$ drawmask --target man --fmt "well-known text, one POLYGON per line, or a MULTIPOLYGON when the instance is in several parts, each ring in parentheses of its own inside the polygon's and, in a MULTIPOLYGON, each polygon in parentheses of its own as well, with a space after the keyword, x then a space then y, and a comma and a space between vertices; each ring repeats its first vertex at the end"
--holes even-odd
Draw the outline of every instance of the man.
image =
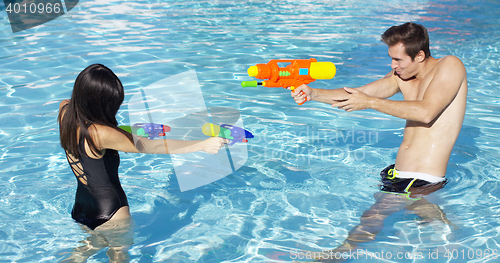
POLYGON ((392 60, 392 70, 383 78, 358 88, 347 88, 331 90, 315 89, 302 85, 292 92, 292 96, 297 103, 311 100, 330 104, 334 107, 348 111, 372 109, 406 120, 403 141, 398 151, 394 166, 390 166, 382 171, 383 192, 396 192, 400 195, 393 195, 378 193, 376 203, 361 216, 361 224, 351 231, 346 241, 339 251, 354 248, 359 243, 373 240, 383 226, 383 220, 391 214, 406 207, 427 219, 437 217, 448 223, 441 210, 423 199, 408 205, 409 197, 423 196, 443 187, 448 161, 453 147, 461 128, 465 113, 467 93, 467 80, 465 67, 457 57, 449 56, 437 59, 431 56, 429 48, 429 39, 426 28, 416 23, 406 23, 402 25, 389 28, 382 36, 382 41, 388 45, 388 53, 392 60), (386 99, 399 92, 403 93, 404 101, 396 101, 386 99), (407 198, 401 198, 405 193, 407 198))

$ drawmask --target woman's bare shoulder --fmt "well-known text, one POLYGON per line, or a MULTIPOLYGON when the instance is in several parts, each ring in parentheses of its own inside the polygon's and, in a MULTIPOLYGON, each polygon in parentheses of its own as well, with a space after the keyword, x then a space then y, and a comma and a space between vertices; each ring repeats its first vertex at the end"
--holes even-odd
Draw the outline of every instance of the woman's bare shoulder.
POLYGON ((89 128, 89 132, 94 141, 97 145, 99 149, 112 149, 125 152, 138 152, 135 146, 123 133, 119 131, 115 128, 104 125, 92 124, 89 128))
POLYGON ((118 131, 117 132, 114 128, 104 125, 96 124, 94 123, 88 127, 89 134, 94 138, 101 139, 99 140, 104 140, 117 135, 118 131))

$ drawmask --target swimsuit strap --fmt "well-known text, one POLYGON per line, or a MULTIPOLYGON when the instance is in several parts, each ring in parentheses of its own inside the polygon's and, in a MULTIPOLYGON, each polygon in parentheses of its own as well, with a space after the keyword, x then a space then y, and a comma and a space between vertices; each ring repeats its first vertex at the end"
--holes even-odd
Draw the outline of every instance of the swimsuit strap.
POLYGON ((74 157, 67 153, 66 152, 66 156, 69 164, 74 174, 79 181, 86 185, 87 183, 87 179, 85 171, 83 170, 83 166, 81 165, 81 161, 78 159, 74 159, 74 157))

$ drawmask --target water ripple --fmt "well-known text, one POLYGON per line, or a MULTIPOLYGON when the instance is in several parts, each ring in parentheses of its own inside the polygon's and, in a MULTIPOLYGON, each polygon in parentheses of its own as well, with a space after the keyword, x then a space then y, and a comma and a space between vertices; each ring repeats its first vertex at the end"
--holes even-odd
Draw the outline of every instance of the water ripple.
MULTIPOLYGON (((433 56, 455 55, 463 61, 468 73, 469 95, 464 127, 453 151, 448 168, 448 185, 431 199, 458 228, 421 224, 414 215, 396 214, 386 224, 395 223, 378 242, 366 244, 366 249, 374 252, 391 245, 395 252, 426 252, 437 247, 453 249, 498 249, 500 198, 498 181, 500 174, 500 142, 497 135, 500 119, 498 87, 500 71, 498 2, 490 1, 363 1, 359 0, 339 1, 322 0, 186 1, 96 1, 82 1, 66 15, 39 27, 12 34, 6 17, 0 21, 0 149, 0 239, 4 241, 0 254, 3 259, 14 261, 61 261, 86 236, 70 217, 76 183, 60 147, 56 119, 59 101, 70 97, 73 83, 78 73, 91 63, 103 63, 115 71, 125 85, 127 100, 140 89, 168 76, 196 69, 207 106, 226 106, 240 110, 245 124, 257 136, 249 144, 249 160, 240 170, 225 178, 195 191, 180 192, 169 157, 122 154, 121 177, 137 225, 135 242, 129 253, 135 261, 216 262, 267 262, 271 260, 290 261, 294 250, 320 251, 333 248, 342 243, 348 233, 359 221, 362 212, 371 206, 378 191, 378 172, 393 161, 402 138, 403 121, 374 111, 347 113, 314 102, 297 107, 285 89, 241 88, 240 81, 251 79, 245 74, 248 66, 278 58, 315 58, 336 63, 338 72, 333 80, 312 82, 317 89, 361 86, 383 76, 391 69, 386 46, 380 42, 380 34, 390 26, 408 21, 422 22, 429 30, 433 56)), ((128 121, 126 102, 117 117, 122 122, 128 121)), ((96 261, 108 260, 104 250, 93 256, 96 261)))

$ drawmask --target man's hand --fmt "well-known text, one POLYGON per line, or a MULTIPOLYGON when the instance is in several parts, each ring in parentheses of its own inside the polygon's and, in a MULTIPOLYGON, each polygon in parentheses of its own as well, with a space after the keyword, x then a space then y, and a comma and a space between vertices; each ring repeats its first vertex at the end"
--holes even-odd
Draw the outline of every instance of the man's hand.
MULTIPOLYGON (((291 93, 291 95, 294 99, 297 104, 301 104, 305 102, 310 101, 312 98, 313 89, 308 86, 304 84, 303 84, 298 87, 294 89, 291 93)), ((287 89, 291 89, 289 86, 287 89)))
POLYGON ((348 93, 344 95, 339 95, 331 99, 333 100, 332 107, 336 107, 349 112, 357 110, 363 110, 369 108, 372 97, 369 96, 361 91, 357 89, 349 88, 343 88, 348 93))

